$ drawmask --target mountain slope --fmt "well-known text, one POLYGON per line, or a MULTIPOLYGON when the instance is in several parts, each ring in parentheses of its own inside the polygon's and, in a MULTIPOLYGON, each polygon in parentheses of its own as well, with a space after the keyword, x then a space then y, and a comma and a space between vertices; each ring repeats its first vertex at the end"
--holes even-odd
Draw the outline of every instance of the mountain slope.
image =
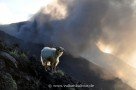
MULTIPOLYGON (((98 90, 102 89, 107 90, 134 90, 126 84, 121 81, 120 79, 116 78, 114 78, 110 80, 106 80, 102 78, 101 74, 103 74, 102 68, 101 68, 96 65, 95 65, 92 63, 82 58, 75 58, 71 55, 67 54, 65 54, 61 59, 59 66, 59 68, 63 70, 66 74, 68 74, 77 80, 85 83, 94 85, 93 90, 98 90), (98 72, 99 70, 99 74, 98 72)), ((1 36, 0 38, 1 40, 6 42, 7 44, 5 45, 10 46, 11 44, 11 47, 14 43, 19 45, 20 49, 24 51, 29 51, 28 56, 28 57, 34 55, 37 57, 36 62, 32 64, 34 65, 39 63, 40 65, 40 58, 39 60, 40 51, 43 46, 42 45, 26 42, 23 41, 7 34, 3 32, 0 31, 1 36)), ((30 73, 32 73, 31 69, 29 72, 30 73)), ((32 62, 35 59, 31 59, 32 62)), ((40 70, 39 68, 38 70, 40 70)))

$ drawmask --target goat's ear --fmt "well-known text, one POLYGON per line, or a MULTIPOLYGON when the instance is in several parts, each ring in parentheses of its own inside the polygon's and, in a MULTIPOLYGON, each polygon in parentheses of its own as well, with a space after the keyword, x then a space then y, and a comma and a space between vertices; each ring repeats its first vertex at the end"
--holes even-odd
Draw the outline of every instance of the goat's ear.
POLYGON ((60 50, 62 48, 58 47, 54 47, 57 49, 55 50, 60 50))
POLYGON ((59 50, 64 52, 64 48, 60 47, 57 47, 56 50, 59 50))
POLYGON ((64 53, 65 49, 61 47, 61 48, 64 53))

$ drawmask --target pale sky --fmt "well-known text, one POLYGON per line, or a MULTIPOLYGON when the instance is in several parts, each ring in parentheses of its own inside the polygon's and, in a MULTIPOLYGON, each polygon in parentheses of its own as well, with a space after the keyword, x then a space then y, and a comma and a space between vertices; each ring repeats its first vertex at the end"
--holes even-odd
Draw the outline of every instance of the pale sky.
POLYGON ((0 0, 0 24, 7 24, 17 22, 28 20, 31 16, 40 10, 41 7, 45 6, 53 0, 0 0))

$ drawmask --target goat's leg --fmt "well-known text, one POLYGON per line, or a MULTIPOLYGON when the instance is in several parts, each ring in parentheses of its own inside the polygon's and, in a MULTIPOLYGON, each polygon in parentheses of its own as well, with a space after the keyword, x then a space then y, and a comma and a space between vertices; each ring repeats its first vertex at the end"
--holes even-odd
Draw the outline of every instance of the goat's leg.
POLYGON ((57 67, 59 63, 59 62, 56 62, 54 66, 54 67, 55 72, 57 67))
POLYGON ((53 66, 53 70, 56 71, 56 63, 54 63, 53 66))
POLYGON ((55 65, 55 63, 51 63, 51 71, 54 71, 55 65))
POLYGON ((51 61, 50 66, 50 70, 53 71, 53 63, 51 61))
POLYGON ((56 71, 56 66, 54 66, 54 71, 56 71))
POLYGON ((51 71, 54 71, 54 65, 51 66, 51 71))
POLYGON ((47 62, 46 61, 44 67, 45 69, 46 72, 48 68, 47 62))

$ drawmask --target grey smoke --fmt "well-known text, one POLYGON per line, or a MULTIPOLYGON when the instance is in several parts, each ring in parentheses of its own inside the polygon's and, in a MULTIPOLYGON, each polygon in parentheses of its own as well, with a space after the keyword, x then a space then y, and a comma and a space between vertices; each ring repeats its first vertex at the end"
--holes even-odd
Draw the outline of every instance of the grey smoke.
MULTIPOLYGON (((42 12, 39 12, 36 16, 35 14, 34 20, 31 25, 28 24, 24 26, 20 29, 20 33, 19 38, 22 38, 26 40, 33 41, 31 42, 50 43, 48 42, 62 46, 68 50, 73 47, 73 51, 69 51, 69 52, 73 52, 75 54, 81 52, 81 50, 83 50, 87 48, 85 47, 89 47, 91 41, 97 41, 97 40, 102 32, 101 31, 101 20, 104 16, 109 6, 108 3, 110 3, 106 0, 105 1, 95 0, 77 0, 79 1, 68 2, 66 3, 67 7, 68 15, 65 19, 57 20, 51 20, 53 19, 49 16, 51 15, 46 15, 42 12), (23 33, 25 33, 25 37, 22 36, 24 36, 23 33), (27 33, 29 35, 26 35, 26 31, 27 33), (72 2, 72 7, 71 5, 72 2)), ((67 1, 65 0, 59 0, 64 2, 61 3, 65 3, 67 1)))
MULTIPOLYGON (((17 34, 11 34, 26 41, 38 43, 42 43, 46 45, 60 46, 64 47, 67 51, 76 56, 83 56, 89 60, 97 64, 98 65, 114 72, 119 72, 117 71, 121 70, 125 76, 129 76, 131 72, 135 72, 133 70, 127 71, 130 70, 123 65, 121 61, 118 62, 117 58, 111 58, 114 56, 104 55, 99 51, 95 44, 100 40, 102 40, 105 44, 109 44, 115 48, 114 53, 115 57, 117 55, 119 56, 123 54, 126 55, 130 53, 136 45, 135 41, 134 43, 134 38, 136 38, 135 25, 136 21, 135 20, 135 12, 133 4, 134 0, 57 0, 57 4, 61 5, 66 7, 67 14, 65 18, 61 18, 62 16, 57 7, 53 7, 56 5, 48 6, 53 10, 49 13, 46 13, 45 9, 48 7, 43 8, 36 14, 32 17, 32 19, 24 25, 20 27, 18 31, 14 30, 17 34), (110 59, 111 61, 108 60, 110 59)), ((131 73, 132 78, 127 78, 121 77, 117 75, 119 77, 125 82, 126 82, 132 86, 135 86, 135 83, 133 83, 133 79, 136 75, 135 73, 131 73)))
MULTIPOLYGON (((34 42, 47 44, 45 43, 51 43, 63 46, 64 47, 68 50, 70 49, 68 48, 74 48, 72 49, 74 50, 69 52, 78 53, 82 51, 80 50, 84 50, 89 47, 90 47, 90 43, 96 43, 100 38, 106 43, 110 43, 114 44, 125 37, 122 35, 125 33, 133 32, 130 27, 131 24, 134 23, 133 19, 134 19, 133 15, 135 14, 133 7, 132 9, 132 4, 134 0, 83 0, 68 0, 70 1, 64 0, 57 0, 57 4, 62 4, 66 6, 67 8, 67 17, 63 19, 58 20, 53 17, 51 17, 51 14, 55 14, 57 10, 57 8, 52 8, 52 13, 48 14, 44 13, 44 9, 48 8, 46 7, 41 9, 38 13, 34 15, 30 21, 26 24, 20 27, 18 31, 12 30, 11 30, 13 34, 13 31, 17 32, 15 35, 19 38, 29 41, 34 42), (103 28, 108 28, 108 32, 103 28)), ((117 47, 120 48, 120 44, 117 45, 117 47)))

